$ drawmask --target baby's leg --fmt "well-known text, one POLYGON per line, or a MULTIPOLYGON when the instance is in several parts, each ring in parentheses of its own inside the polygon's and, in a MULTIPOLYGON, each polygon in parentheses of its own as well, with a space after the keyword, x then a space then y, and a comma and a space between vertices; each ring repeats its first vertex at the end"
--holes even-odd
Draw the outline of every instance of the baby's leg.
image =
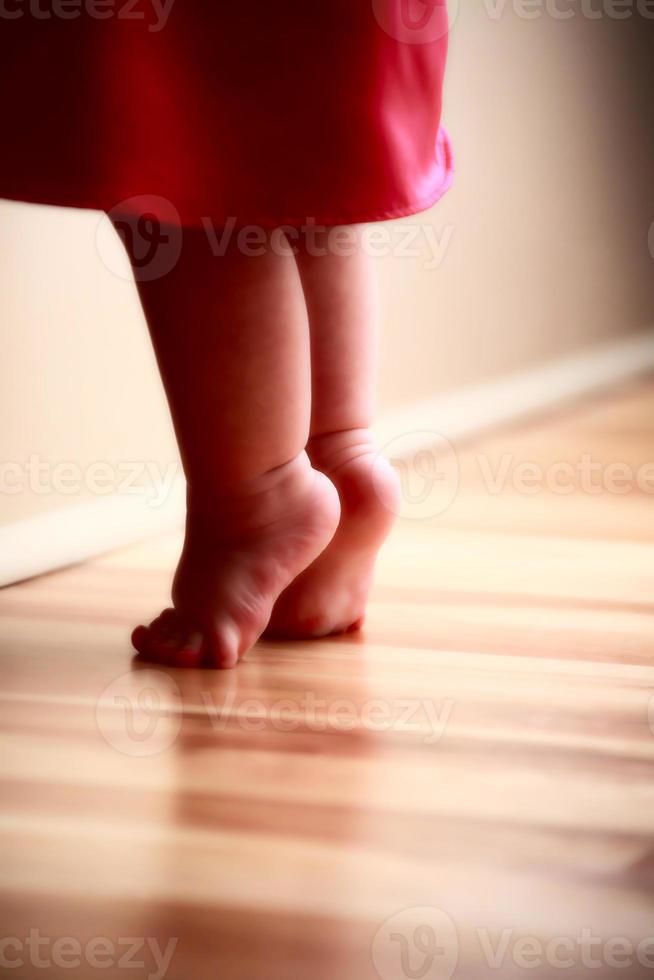
POLYGON ((165 611, 149 628, 139 626, 132 637, 142 657, 173 665, 233 666, 264 630, 278 594, 325 548, 338 522, 338 497, 329 480, 312 468, 304 450, 309 426, 310 388, 308 330, 303 296, 293 258, 276 254, 268 248, 263 256, 246 256, 233 247, 224 257, 213 256, 204 232, 185 230, 181 257, 173 270, 162 278, 138 285, 174 422, 188 484, 186 538, 173 586, 173 609, 165 611))
POLYGON ((285 590, 275 606, 268 633, 283 636, 316 636, 358 628, 362 622, 377 553, 390 529, 398 506, 398 483, 392 467, 377 455, 369 429, 373 414, 376 356, 377 292, 372 263, 360 246, 360 228, 347 229, 357 247, 352 255, 311 255, 306 246, 299 251, 297 258, 309 314, 311 341, 312 377, 311 437, 307 449, 313 465, 329 476, 338 489, 341 503, 341 519, 335 536, 323 554, 285 590))

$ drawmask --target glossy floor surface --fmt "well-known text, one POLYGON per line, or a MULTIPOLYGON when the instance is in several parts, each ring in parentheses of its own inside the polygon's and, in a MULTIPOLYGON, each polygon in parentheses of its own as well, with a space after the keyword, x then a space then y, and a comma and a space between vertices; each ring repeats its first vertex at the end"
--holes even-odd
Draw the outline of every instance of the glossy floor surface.
POLYGON ((164 604, 179 541, 174 535, 4 590, 0 593, 2 973, 16 977, 167 977, 171 980, 446 980, 450 979, 654 976, 654 385, 644 380, 458 447, 458 456, 425 454, 403 467, 404 513, 383 555, 364 633, 312 643, 261 643, 234 672, 170 672, 132 667, 128 630, 164 604))

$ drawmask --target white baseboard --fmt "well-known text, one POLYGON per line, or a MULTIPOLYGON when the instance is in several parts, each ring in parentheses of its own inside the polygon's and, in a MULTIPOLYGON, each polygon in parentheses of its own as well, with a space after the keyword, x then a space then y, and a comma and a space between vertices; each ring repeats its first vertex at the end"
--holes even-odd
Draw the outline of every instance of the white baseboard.
POLYGON ((156 507, 151 506, 144 495, 113 495, 47 512, 0 527, 0 587, 76 563, 182 525, 184 515, 185 483, 180 477, 174 484, 164 503, 156 507))
MULTIPOLYGON (((382 415, 375 426, 375 433, 381 447, 393 442, 396 455, 399 439, 401 452, 407 455, 426 447, 437 435, 455 442, 501 424, 545 410, 565 401, 595 390, 612 386, 633 375, 654 369, 654 334, 649 332, 591 348, 580 354, 559 359, 543 367, 518 372, 487 382, 462 388, 382 415)), ((0 586, 5 585, 75 563, 181 525, 184 511, 184 483, 180 478, 164 504, 153 509, 143 496, 113 496, 28 518, 0 528, 0 586)))
POLYGON ((540 367, 503 375, 490 381, 465 387, 383 414, 374 426, 375 435, 381 447, 401 438, 401 448, 406 455, 424 448, 430 433, 444 436, 452 442, 475 435, 501 424, 541 412, 558 404, 596 390, 612 386, 631 376, 654 369, 654 332, 647 332, 606 344, 596 345, 576 355, 560 358, 540 367))

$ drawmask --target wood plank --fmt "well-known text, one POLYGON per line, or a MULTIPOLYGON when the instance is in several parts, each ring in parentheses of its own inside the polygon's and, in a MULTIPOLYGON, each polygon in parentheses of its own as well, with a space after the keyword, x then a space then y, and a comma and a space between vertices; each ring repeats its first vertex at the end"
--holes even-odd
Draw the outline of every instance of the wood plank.
POLYGON ((19 943, 5 949, 13 977, 40 977, 25 941, 35 928, 50 941, 40 951, 52 957, 54 940, 71 937, 83 950, 78 967, 53 965, 57 975, 89 978, 99 971, 84 958, 94 937, 107 937, 115 949, 99 973, 124 979, 122 938, 141 937, 142 976, 158 976, 155 952, 175 940, 164 974, 170 979, 405 980, 397 935, 403 935, 417 970, 421 941, 435 925, 441 948, 424 977, 550 979, 563 969, 552 961, 553 940, 573 949, 567 976, 614 977, 620 936, 633 944, 618 967, 621 977, 643 979, 654 965, 654 915, 654 499, 636 485, 627 492, 520 492, 512 481, 490 493, 480 460, 496 469, 505 455, 546 468, 590 455, 604 468, 619 460, 636 471, 654 459, 654 381, 646 379, 457 448, 460 485, 446 511, 401 520, 383 553, 364 634, 297 644, 260 642, 235 672, 136 670, 129 643, 130 625, 165 604, 180 537, 174 534, 0 591, 0 815, 3 936, 19 943), (493 966, 492 952, 504 934, 506 946, 501 966, 493 966), (521 938, 531 941, 532 965, 521 961, 521 938), (591 953, 583 948, 583 929, 598 939, 591 953))

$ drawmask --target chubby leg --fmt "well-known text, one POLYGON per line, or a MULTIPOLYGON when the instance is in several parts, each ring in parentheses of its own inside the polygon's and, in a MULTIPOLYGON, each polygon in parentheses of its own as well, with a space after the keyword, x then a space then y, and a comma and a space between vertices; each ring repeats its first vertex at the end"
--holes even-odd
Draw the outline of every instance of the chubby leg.
POLYGON ((338 496, 328 479, 312 468, 305 450, 309 425, 310 397, 309 346, 305 306, 294 260, 266 247, 264 255, 244 255, 234 246, 223 256, 214 256, 204 231, 185 230, 181 256, 171 273, 138 285, 173 419, 188 483, 186 537, 172 590, 173 606, 149 626, 135 629, 133 643, 144 658, 177 666, 232 667, 263 632, 278 594, 326 547, 338 522, 338 496))
POLYGON ((309 313, 312 371, 312 407, 310 437, 307 450, 313 465, 327 475, 338 489, 341 505, 341 518, 336 534, 325 551, 286 589, 275 606, 268 633, 280 636, 317 636, 357 629, 362 623, 377 554, 391 527, 398 508, 399 489, 395 471, 376 451, 369 429, 373 415, 377 340, 377 290, 372 263, 361 247, 359 228, 338 229, 339 248, 351 254, 313 254, 304 242, 296 257, 309 313), (346 245, 347 235, 352 247, 346 245))

